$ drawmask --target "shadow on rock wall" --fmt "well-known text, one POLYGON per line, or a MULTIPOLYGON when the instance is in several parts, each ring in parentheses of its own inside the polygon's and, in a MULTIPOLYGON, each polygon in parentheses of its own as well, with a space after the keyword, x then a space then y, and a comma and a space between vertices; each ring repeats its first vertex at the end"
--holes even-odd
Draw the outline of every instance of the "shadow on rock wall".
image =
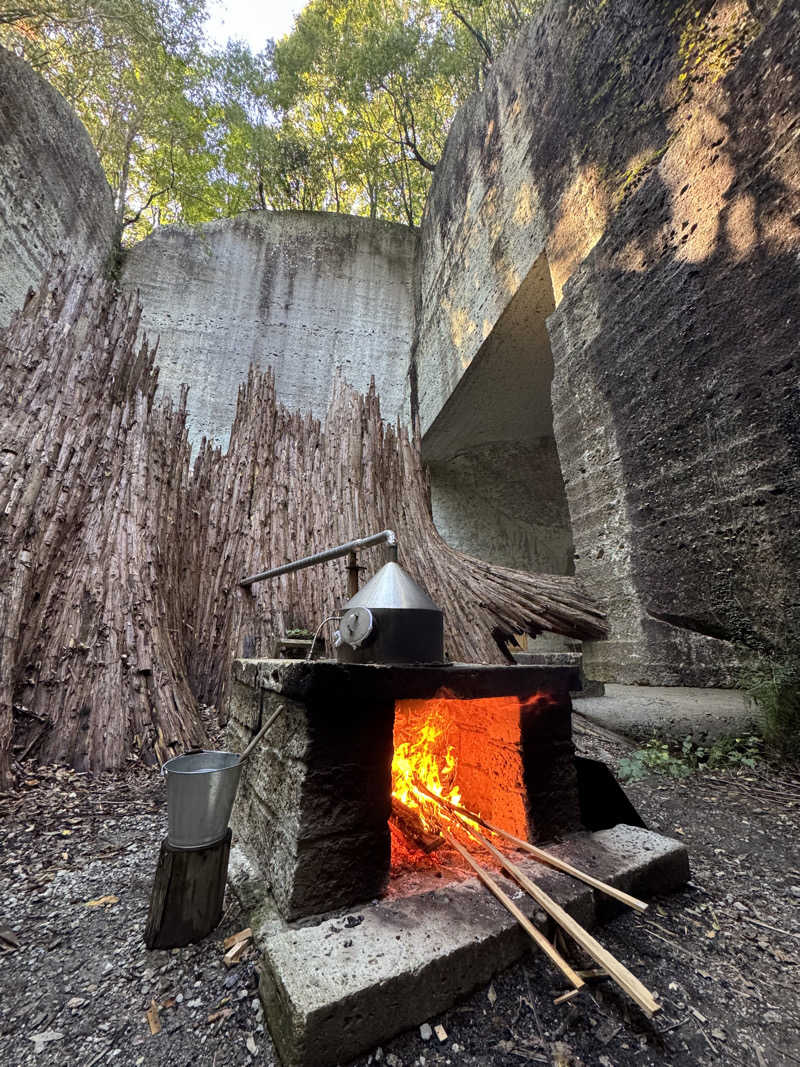
POLYGON ((800 52, 797 14, 788 3, 724 79, 697 85, 659 165, 623 203, 590 256, 567 284, 563 303, 550 321, 562 392, 591 381, 610 413, 629 528, 629 576, 642 601, 645 630, 669 639, 661 623, 710 638, 757 648, 783 647, 800 633, 796 580, 800 559, 798 537, 800 436, 797 339, 800 320, 800 165, 796 74, 800 52))

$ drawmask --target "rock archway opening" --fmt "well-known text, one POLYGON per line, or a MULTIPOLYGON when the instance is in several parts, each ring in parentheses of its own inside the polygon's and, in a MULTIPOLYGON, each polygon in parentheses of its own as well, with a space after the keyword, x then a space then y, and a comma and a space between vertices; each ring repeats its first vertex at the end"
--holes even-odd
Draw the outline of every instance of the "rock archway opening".
POLYGON ((573 540, 561 466, 554 437, 551 392, 553 361, 545 319, 556 308, 548 262, 544 252, 531 268, 423 439, 423 455, 431 470, 433 517, 438 530, 451 546, 488 561, 534 572, 573 574, 573 540))

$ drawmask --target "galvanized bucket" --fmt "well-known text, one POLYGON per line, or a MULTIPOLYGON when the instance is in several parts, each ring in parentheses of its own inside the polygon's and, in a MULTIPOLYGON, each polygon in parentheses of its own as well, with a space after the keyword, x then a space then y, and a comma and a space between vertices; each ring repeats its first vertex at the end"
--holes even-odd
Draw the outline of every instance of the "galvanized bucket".
POLYGON ((162 771, 167 779, 168 821, 168 844, 179 849, 197 849, 219 842, 226 834, 243 765, 242 755, 221 751, 201 751, 172 758, 163 764, 162 771))
POLYGON ((197 849, 214 844, 222 839, 226 834, 243 766, 252 752, 286 708, 281 704, 252 739, 242 754, 215 750, 192 752, 166 761, 162 766, 162 772, 167 778, 168 824, 168 843, 178 849, 197 849))

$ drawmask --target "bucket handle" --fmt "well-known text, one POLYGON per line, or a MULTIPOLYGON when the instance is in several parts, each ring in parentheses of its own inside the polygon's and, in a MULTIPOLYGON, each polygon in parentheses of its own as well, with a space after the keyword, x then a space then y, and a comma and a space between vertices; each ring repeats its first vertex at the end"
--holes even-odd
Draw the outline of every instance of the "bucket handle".
POLYGON ((240 763, 243 763, 249 756, 253 750, 266 734, 276 720, 285 709, 285 705, 280 705, 255 736, 250 742, 240 757, 240 763))

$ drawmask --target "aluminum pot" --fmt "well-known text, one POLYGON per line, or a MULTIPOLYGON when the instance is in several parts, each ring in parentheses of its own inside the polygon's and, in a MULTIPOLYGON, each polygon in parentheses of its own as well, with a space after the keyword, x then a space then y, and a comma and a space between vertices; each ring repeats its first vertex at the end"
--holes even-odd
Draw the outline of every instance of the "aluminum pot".
POLYGON ((201 751, 172 758, 163 764, 162 771, 167 779, 168 819, 168 843, 178 849, 197 849, 211 845, 221 840, 226 834, 243 765, 242 757, 236 753, 221 751, 201 751))

